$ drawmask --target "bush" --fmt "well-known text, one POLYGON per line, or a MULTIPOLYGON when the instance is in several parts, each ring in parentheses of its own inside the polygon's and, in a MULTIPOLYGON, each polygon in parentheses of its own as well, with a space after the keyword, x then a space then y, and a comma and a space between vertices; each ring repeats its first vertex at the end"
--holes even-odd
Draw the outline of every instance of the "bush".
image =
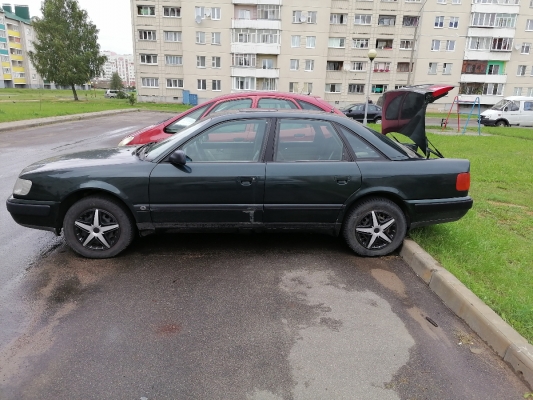
POLYGON ((132 106, 137 102, 136 97, 134 93, 130 93, 128 97, 129 104, 132 106))
POLYGON ((124 99, 128 98, 128 96, 125 92, 121 91, 118 91, 116 97, 118 99, 124 99))

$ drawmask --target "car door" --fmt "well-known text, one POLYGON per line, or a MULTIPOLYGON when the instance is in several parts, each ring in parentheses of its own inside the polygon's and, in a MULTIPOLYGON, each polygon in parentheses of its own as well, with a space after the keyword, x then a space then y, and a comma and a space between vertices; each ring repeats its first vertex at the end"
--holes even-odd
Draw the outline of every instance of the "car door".
POLYGON ((167 161, 160 162, 154 169, 150 178, 150 204, 152 220, 156 227, 177 227, 193 224, 208 224, 212 226, 237 226, 258 224, 262 221, 265 172, 265 164, 262 159, 265 139, 270 125, 269 120, 252 118, 226 121, 210 127, 181 146, 187 157, 187 163, 183 166, 176 166, 167 161))
POLYGON ((360 120, 361 122, 364 118, 364 105, 360 104, 359 105, 355 105, 352 107, 347 115, 351 118, 352 118, 359 121, 360 120))
POLYGON ((533 101, 523 101, 524 106, 523 104, 522 120, 521 125, 526 126, 533 126, 533 101))
POLYGON ((346 200, 360 187, 361 175, 358 167, 355 162, 350 161, 343 143, 332 124, 328 121, 316 119, 302 119, 282 118, 277 121, 276 131, 272 146, 272 154, 266 165, 266 173, 264 211, 265 226, 281 225, 295 225, 324 224, 333 226, 346 200))
POLYGON ((504 109, 503 114, 506 118, 510 125, 516 125, 520 124, 521 115, 520 106, 521 101, 510 101, 506 106, 504 109))

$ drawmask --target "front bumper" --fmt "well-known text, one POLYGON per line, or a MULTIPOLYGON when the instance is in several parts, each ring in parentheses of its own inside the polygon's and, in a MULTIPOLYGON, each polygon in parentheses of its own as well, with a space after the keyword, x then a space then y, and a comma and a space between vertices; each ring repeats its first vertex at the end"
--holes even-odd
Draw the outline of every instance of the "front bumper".
POLYGON ((473 199, 469 196, 464 197, 447 199, 417 200, 407 201, 406 203, 409 210, 411 224, 410 225, 411 228, 436 224, 456 221, 463 217, 473 206, 473 199))
POLYGON ((480 124, 487 126, 495 126, 497 120, 493 119, 485 118, 480 118, 479 121, 480 124))
POLYGON ((41 201, 18 199, 12 196, 6 200, 6 206, 12 217, 17 223, 23 226, 36 229, 51 231, 59 235, 61 230, 61 225, 58 221, 59 209, 59 203, 47 201, 41 201))

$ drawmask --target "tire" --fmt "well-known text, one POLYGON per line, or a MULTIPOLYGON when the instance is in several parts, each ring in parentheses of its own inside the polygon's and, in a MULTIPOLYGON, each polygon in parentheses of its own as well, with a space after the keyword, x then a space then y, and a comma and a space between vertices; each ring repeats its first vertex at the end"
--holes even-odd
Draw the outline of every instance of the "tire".
POLYGON ((377 124, 381 124, 382 122, 382 121, 381 117, 377 117, 374 119, 374 123, 377 124))
POLYGON ((495 125, 496 126, 498 127, 507 126, 506 122, 504 120, 500 120, 496 122, 495 125))
POLYGON ((133 239, 135 228, 127 210, 118 202, 110 198, 102 196, 90 196, 80 200, 70 207, 65 216, 63 223, 63 229, 66 242, 77 253, 87 258, 100 259, 114 257, 127 248, 133 239), (102 229, 107 230, 102 233, 102 229))
POLYGON ((351 210, 346 219, 343 230, 344 237, 349 247, 358 255, 371 257, 382 256, 389 254, 396 250, 402 243, 407 231, 407 225, 405 215, 398 205, 388 199, 380 198, 369 198, 359 203, 351 210), (388 225, 383 229, 383 225, 388 225), (376 228, 380 232, 375 232, 376 228))

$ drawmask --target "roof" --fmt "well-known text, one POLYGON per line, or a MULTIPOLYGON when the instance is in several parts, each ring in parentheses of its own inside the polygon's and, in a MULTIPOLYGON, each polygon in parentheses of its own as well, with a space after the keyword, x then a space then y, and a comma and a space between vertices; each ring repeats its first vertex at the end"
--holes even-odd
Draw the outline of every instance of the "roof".
POLYGON ((29 25, 31 25, 31 20, 23 18, 22 18, 11 12, 7 11, 0 7, 0 12, 2 12, 4 13, 6 18, 19 21, 29 25))

